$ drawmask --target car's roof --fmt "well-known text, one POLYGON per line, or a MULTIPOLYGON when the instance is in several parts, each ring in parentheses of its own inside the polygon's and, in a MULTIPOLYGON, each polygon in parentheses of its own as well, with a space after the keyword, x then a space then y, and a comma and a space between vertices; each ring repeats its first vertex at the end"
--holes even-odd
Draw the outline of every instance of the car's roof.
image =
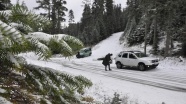
POLYGON ((122 51, 122 53, 143 53, 140 51, 122 51))
POLYGON ((92 47, 84 47, 86 48, 82 48, 81 50, 90 49, 92 47))

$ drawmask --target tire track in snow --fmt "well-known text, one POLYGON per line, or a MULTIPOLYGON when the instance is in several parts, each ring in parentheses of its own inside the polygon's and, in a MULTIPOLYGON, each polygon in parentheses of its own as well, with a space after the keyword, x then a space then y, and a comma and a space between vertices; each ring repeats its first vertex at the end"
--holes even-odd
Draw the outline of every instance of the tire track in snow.
MULTIPOLYGON (((115 72, 122 73, 124 74, 127 73, 138 75, 140 74, 141 75, 149 77, 162 79, 167 80, 173 81, 181 83, 185 83, 186 85, 186 76, 185 78, 186 74, 181 76, 175 76, 175 74, 173 75, 170 74, 172 73, 162 72, 161 73, 159 72, 143 71, 134 70, 128 69, 117 69, 116 67, 112 67, 110 68, 114 69, 115 72)), ((104 66, 96 65, 88 63, 87 64, 80 63, 81 65, 85 65, 86 66, 88 64, 88 65, 94 67, 99 67, 97 68, 102 67, 104 66)), ((76 65, 78 65, 77 62, 76 65)))
POLYGON ((178 77, 172 76, 168 74, 166 75, 165 73, 161 74, 157 73, 158 74, 154 73, 144 72, 146 73, 139 71, 140 72, 134 71, 122 70, 118 70, 112 67, 112 68, 116 70, 110 72, 110 71, 105 72, 103 66, 95 65, 94 65, 90 63, 79 63, 72 61, 74 62, 63 62, 65 63, 57 62, 57 61, 55 62, 63 65, 63 66, 79 70, 88 72, 105 76, 122 80, 127 81, 128 81, 141 84, 148 85, 160 88, 171 90, 175 91, 186 92, 186 79, 182 77, 178 77))

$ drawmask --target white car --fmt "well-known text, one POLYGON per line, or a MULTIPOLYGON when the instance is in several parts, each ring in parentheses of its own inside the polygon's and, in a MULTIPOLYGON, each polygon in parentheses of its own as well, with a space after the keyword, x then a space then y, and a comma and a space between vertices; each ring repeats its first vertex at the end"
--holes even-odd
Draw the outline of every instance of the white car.
POLYGON ((119 53, 115 58, 115 63, 117 68, 121 69, 123 66, 136 67, 140 70, 143 71, 147 69, 148 68, 156 68, 159 64, 159 59, 157 58, 148 57, 147 55, 139 51, 123 51, 119 53))

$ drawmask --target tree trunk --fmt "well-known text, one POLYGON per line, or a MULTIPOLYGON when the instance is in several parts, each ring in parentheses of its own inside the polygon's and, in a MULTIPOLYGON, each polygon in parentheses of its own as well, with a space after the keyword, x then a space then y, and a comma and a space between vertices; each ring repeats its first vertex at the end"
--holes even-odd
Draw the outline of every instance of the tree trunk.
POLYGON ((169 9, 169 19, 168 17, 169 20, 167 28, 166 40, 166 44, 164 57, 168 57, 170 53, 171 41, 171 33, 170 29, 172 20, 171 16, 171 12, 169 9))
POLYGON ((145 30, 144 43, 144 52, 146 55, 146 51, 147 41, 147 34, 148 30, 147 32, 148 26, 148 12, 149 11, 145 10, 146 17, 145 18, 145 30))
POLYGON ((145 7, 143 8, 145 12, 145 30, 144 43, 144 52, 146 55, 147 51, 146 53, 147 41, 147 36, 148 32, 147 28, 148 30, 149 19, 148 12, 147 8, 149 4, 149 1, 147 0, 148 1, 144 1, 145 5, 145 7))
POLYGON ((54 34, 56 30, 56 17, 55 8, 56 0, 52 0, 52 5, 53 3, 52 10, 52 31, 51 29, 52 33, 53 34, 54 34))
MULTIPOLYGON (((157 10, 155 11, 154 20, 154 31, 153 44, 153 50, 154 52, 152 53, 157 54, 158 46, 157 33, 157 10)), ((155 9, 157 9, 156 2, 155 0, 155 9)))
POLYGON ((144 44, 144 52, 146 55, 146 51, 147 41, 147 22, 146 20, 145 27, 145 31, 144 44))
POLYGON ((51 13, 51 4, 49 2, 48 7, 49 7, 48 9, 49 21, 51 17, 50 11, 51 13))
POLYGON ((61 22, 60 19, 60 11, 58 6, 58 18, 57 16, 58 20, 57 27, 58 33, 60 33, 61 22))
POLYGON ((170 38, 171 40, 170 34, 170 30, 168 30, 167 33, 166 38, 166 42, 165 53, 164 57, 168 57, 170 52, 169 53, 170 49, 170 38))

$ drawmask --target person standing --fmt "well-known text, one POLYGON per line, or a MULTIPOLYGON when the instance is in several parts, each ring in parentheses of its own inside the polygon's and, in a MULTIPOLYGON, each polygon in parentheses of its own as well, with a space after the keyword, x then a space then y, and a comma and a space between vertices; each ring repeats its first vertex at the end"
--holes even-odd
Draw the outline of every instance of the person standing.
POLYGON ((107 65, 109 69, 111 72, 110 63, 112 61, 111 58, 112 54, 110 53, 108 53, 103 60, 102 64, 105 66, 105 71, 107 71, 107 65))

